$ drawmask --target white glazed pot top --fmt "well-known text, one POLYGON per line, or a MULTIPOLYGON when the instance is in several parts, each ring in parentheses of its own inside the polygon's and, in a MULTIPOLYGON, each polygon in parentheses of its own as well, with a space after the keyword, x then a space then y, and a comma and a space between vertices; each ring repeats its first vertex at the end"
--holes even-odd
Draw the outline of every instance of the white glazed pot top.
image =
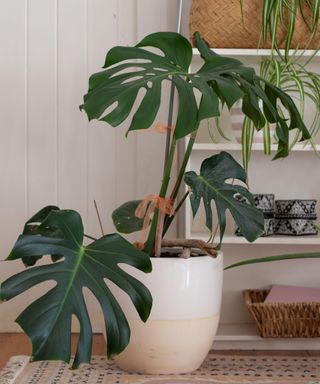
MULTIPOLYGON (((153 271, 148 274, 139 271, 132 267, 125 265, 120 265, 124 270, 132 275, 148 287, 151 292, 153 299, 153 305, 149 320, 158 319, 156 320, 178 319, 205 318, 219 314, 220 310, 223 272, 223 255, 221 251, 216 258, 206 256, 192 257, 188 259, 176 258, 152 258, 153 271)), ((112 290, 116 295, 127 317, 131 319, 136 319, 139 317, 133 305, 125 293, 113 285, 112 290)))

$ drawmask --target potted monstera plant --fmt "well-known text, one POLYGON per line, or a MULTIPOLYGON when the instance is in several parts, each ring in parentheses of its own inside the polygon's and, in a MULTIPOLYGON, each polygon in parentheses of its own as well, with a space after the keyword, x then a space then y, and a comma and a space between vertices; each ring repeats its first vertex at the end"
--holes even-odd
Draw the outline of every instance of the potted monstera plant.
POLYGON ((91 120, 98 119, 116 127, 126 120, 132 111, 128 132, 149 128, 155 121, 162 100, 161 87, 164 80, 173 83, 179 96, 176 121, 169 135, 170 140, 159 194, 147 190, 144 198, 125 203, 113 212, 113 219, 118 232, 148 231, 146 238, 132 244, 118 234, 110 234, 97 239, 85 234, 80 216, 77 212, 52 206, 45 207, 27 222, 9 256, 9 260, 21 259, 28 269, 11 277, 1 284, 0 299, 5 301, 44 281, 54 280, 56 285, 22 312, 17 321, 30 338, 33 345, 32 360, 53 359, 70 360, 71 319, 74 314, 80 322, 80 334, 73 366, 91 361, 92 331, 82 290, 85 286, 97 297, 104 315, 107 340, 107 353, 109 357, 121 353, 117 361, 122 368, 144 372, 185 372, 198 368, 211 346, 219 317, 222 276, 222 253, 219 251, 226 226, 226 210, 230 211, 245 237, 252 242, 263 232, 263 215, 254 206, 253 198, 246 187, 246 172, 226 151, 205 159, 199 172, 185 172, 201 119, 219 116, 221 103, 231 108, 239 99, 243 100, 243 112, 260 130, 268 122, 277 124, 278 146, 277 158, 288 155, 290 129, 300 129, 303 139, 310 139, 309 134, 291 98, 282 91, 255 74, 254 70, 243 65, 240 61, 220 56, 211 51, 197 33, 195 39, 203 60, 203 66, 195 73, 188 73, 192 55, 192 47, 188 40, 176 33, 162 32, 148 35, 134 47, 114 47, 107 53, 104 70, 91 76, 88 91, 81 106, 91 120), (212 201, 216 207, 220 237, 216 244, 187 239, 166 239, 165 234, 188 195, 190 195, 193 214, 197 214, 201 201, 204 205, 207 227, 213 231, 212 201), (170 182, 177 142, 188 135, 189 141, 176 178, 170 182), (34 266, 45 255, 52 255, 47 265, 34 266), (280 103, 287 111, 289 118, 285 120, 277 110, 280 103), (183 182, 189 187, 188 191, 178 199, 183 182), (234 197, 239 193, 250 202, 245 204, 234 197), (105 283, 106 278, 118 287, 112 290, 105 283), (143 99, 136 98, 142 89, 143 99), (154 47, 161 52, 154 54, 154 47))

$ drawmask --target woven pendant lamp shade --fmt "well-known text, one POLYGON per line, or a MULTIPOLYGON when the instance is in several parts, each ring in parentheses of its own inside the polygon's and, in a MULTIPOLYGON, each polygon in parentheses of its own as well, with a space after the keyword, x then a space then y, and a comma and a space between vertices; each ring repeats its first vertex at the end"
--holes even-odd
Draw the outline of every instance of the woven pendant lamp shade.
MULTIPOLYGON (((197 30, 204 40, 213 48, 258 48, 262 21, 262 12, 263 0, 243 0, 243 22, 241 16, 240 0, 192 0, 190 12, 190 39, 197 30)), ((297 14, 295 26, 295 32, 292 43, 292 49, 301 48, 317 49, 320 45, 320 34, 319 30, 309 46, 310 30, 303 20, 301 14, 297 14)), ((279 24, 277 39, 279 47, 284 47, 285 31, 283 26, 279 24)), ((269 40, 266 47, 262 46, 262 41, 259 48, 271 48, 269 40)), ((310 10, 306 9, 305 13, 309 21, 310 10)))

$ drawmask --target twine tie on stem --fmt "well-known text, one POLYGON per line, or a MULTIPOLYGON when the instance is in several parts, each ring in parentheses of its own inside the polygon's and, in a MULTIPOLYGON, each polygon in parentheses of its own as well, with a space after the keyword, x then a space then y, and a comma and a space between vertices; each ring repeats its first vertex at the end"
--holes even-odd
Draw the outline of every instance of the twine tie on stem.
MULTIPOLYGON (((145 197, 137 207, 135 212, 135 216, 141 219, 144 219, 142 229, 142 237, 139 241, 135 243, 136 247, 140 249, 143 249, 146 238, 146 231, 152 219, 155 209, 159 209, 159 216, 157 225, 156 236, 156 244, 159 239, 159 236, 162 237, 162 229, 164 217, 167 215, 169 216, 173 216, 175 212, 172 199, 169 197, 161 197, 154 194, 150 194, 145 197)), ((156 252, 156 254, 160 252, 156 252)), ((161 238, 160 243, 161 245, 161 238)))

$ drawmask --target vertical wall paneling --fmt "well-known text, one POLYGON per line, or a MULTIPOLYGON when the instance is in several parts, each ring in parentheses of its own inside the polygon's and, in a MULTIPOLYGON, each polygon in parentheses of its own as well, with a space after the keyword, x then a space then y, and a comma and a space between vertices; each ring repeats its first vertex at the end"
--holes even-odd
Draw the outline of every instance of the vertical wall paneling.
POLYGON ((82 100, 82 96, 86 88, 86 32, 85 28, 86 22, 86 0, 59 0, 58 5, 58 119, 58 200, 60 207, 77 209, 85 219, 87 212, 87 130, 85 117, 79 112, 78 107, 82 100))
MULTIPOLYGON (((27 196, 26 192, 27 176, 27 134, 28 128, 26 119, 27 115, 26 83, 27 61, 27 17, 28 1, 12 0, 1 3, 0 22, 0 44, 1 48, 0 65, 1 100, 0 107, 1 124, 0 129, 1 134, 0 147, 0 174, 1 178, 0 191, 0 210, 1 260, 7 256, 19 233, 26 218, 26 202, 27 196)), ((18 326, 12 322, 23 305, 23 297, 0 308, 0 326, 5 329, 9 323, 12 330, 18 330, 18 326)), ((1 263, 1 280, 21 268, 20 262, 15 263, 1 263)))
MULTIPOLYGON (((111 219, 111 213, 116 201, 115 194, 116 189, 115 180, 115 160, 116 148, 115 129, 103 122, 92 121, 86 126, 88 137, 88 225, 90 233, 97 236, 101 235, 95 210, 93 201, 96 200, 103 223, 104 229, 107 234, 114 230, 111 219)), ((103 0, 96 0, 94 1, 88 1, 88 17, 87 24, 88 28, 87 57, 87 79, 89 75, 100 70, 104 63, 106 52, 113 46, 117 44, 117 0, 111 0, 107 2, 103 0)), ((87 120, 83 112, 83 118, 86 122, 87 120)), ((87 81, 86 82, 86 91, 87 89, 87 81)))
POLYGON ((27 25, 26 21, 27 3, 18 0, 14 0, 3 4, 0 14, 0 39, 1 49, 0 62, 1 90, 2 96, 0 105, 1 123, 0 158, 1 182, 0 192, 1 202, 1 234, 5 236, 8 241, 7 246, 1 250, 6 254, 17 235, 17 231, 21 228, 21 222, 26 218, 26 182, 27 126, 26 118, 27 114, 26 107, 26 75, 27 68, 26 57, 26 37, 27 25), (11 112, 14 105, 14 113, 11 112))
POLYGON ((28 216, 33 214, 42 207, 49 204, 57 204, 56 188, 57 156, 56 140, 57 136, 56 114, 57 110, 56 63, 56 1, 31 0, 29 4, 28 15, 28 32, 27 81, 28 85, 27 94, 28 117, 27 121, 28 131, 28 216))
MULTIPOLYGON (((110 233, 113 229, 111 218, 111 213, 115 203, 116 180, 115 173, 115 155, 117 150, 115 139, 115 129, 103 122, 92 121, 88 123, 84 112, 82 118, 86 121, 86 126, 88 141, 88 199, 87 203, 88 207, 88 232, 94 236, 101 236, 101 233, 94 205, 94 199, 97 202, 105 233, 110 233)), ((100 70, 104 63, 106 52, 117 43, 117 0, 99 0, 91 1, 89 0, 87 4, 87 59, 86 82, 85 87, 87 92, 88 80, 89 75, 100 70)), ((102 315, 96 300, 90 292, 86 291, 86 302, 88 306, 93 328, 95 332, 101 331, 102 323, 102 315)))
MULTIPOLYGON (((125 135, 128 125, 125 121, 120 127, 116 128, 116 204, 118 206, 127 201, 143 197, 143 196, 137 194, 137 185, 136 174, 137 166, 136 162, 137 150, 137 136, 140 132, 130 132, 127 138, 125 135)), ((137 25, 136 21, 137 7, 137 0, 131 0, 129 1, 118 1, 118 8, 117 39, 119 45, 133 45, 137 43, 137 25)))
POLYGON ((181 33, 186 37, 188 38, 189 36, 189 15, 191 3, 191 0, 183 0, 182 15, 181 29, 181 33))
MULTIPOLYGON (((99 237, 100 229, 92 200, 97 200, 106 234, 114 231, 111 216, 113 209, 124 201, 141 197, 149 193, 157 193, 161 179, 164 147, 164 135, 148 132, 131 133, 128 138, 124 137, 129 124, 114 128, 104 123, 93 121, 89 123, 85 114, 80 112, 78 108, 87 89, 89 75, 102 67, 107 51, 116 44, 131 45, 148 33, 160 30, 175 30, 175 17, 177 10, 177 1, 122 0, 2 0, 0 6, 0 81, 2 93, 0 107, 1 124, 0 157, 1 184, 0 189, 0 249, 1 259, 5 258, 21 230, 26 218, 46 204, 57 204, 62 208, 76 209, 82 214, 87 233, 99 237)), ((0 307, 0 332, 20 330, 13 321, 30 300, 43 292, 47 286, 37 287, 0 307)), ((86 292, 87 301, 92 315, 93 329, 98 332, 101 328, 96 300, 86 292)), ((23 268, 21 263, 2 263, 0 274, 0 283, 13 272, 23 268)), ((165 121, 167 112, 159 112, 159 121, 165 121)))

